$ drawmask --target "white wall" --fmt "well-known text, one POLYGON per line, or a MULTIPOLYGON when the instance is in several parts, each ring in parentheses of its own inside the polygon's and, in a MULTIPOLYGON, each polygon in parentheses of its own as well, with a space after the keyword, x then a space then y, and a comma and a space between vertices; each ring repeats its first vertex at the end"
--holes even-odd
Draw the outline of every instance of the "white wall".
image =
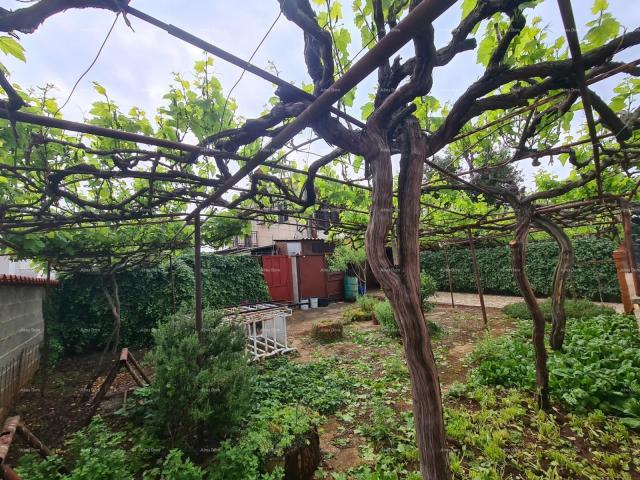
POLYGON ((0 274, 23 276, 32 277, 40 277, 30 266, 29 261, 24 260, 15 262, 10 260, 9 256, 0 256, 0 274))
POLYGON ((254 221, 252 224, 252 230, 257 232, 257 237, 258 247, 263 247, 272 245, 275 240, 286 240, 305 239, 310 238, 310 231, 307 227, 302 228, 302 232, 298 230, 297 226, 285 224, 261 224, 254 221))

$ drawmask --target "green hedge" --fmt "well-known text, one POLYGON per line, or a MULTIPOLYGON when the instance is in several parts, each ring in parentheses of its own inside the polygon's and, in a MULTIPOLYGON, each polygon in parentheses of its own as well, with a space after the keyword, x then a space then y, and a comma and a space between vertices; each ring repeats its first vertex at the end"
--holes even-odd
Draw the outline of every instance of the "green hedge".
MULTIPOLYGON (((52 350, 71 354, 97 350, 102 347, 110 335, 112 326, 112 316, 101 287, 102 282, 99 277, 83 274, 76 274, 62 278, 60 287, 52 291, 51 300, 47 308, 47 317, 51 334, 52 350)), ((122 316, 121 344, 134 348, 149 346, 151 342, 151 331, 158 321, 174 312, 174 294, 171 284, 171 271, 166 264, 157 267, 131 270, 117 275, 122 316)), ((252 302, 267 300, 269 296, 260 265, 255 257, 243 256, 224 256, 205 254, 202 259, 203 287, 203 307, 208 308, 220 308, 235 305, 245 301, 252 302)), ((194 283, 193 257, 183 256, 173 261, 173 275, 175 279, 175 306, 177 310, 193 305, 194 283)))
MULTIPOLYGON (((591 238, 573 240, 577 262, 573 269, 567 287, 567 297, 572 298, 586 298, 594 300, 619 301, 620 296, 615 267, 612 257, 613 250, 617 248, 617 244, 609 239, 591 238)), ((485 293, 512 295, 520 295, 511 271, 509 246, 505 245, 477 249, 478 261, 485 293)), ((550 296, 552 279, 559 252, 556 244, 552 241, 530 242, 527 249, 527 272, 536 295, 543 297, 550 296)), ((465 248, 447 250, 451 267, 454 292, 476 292, 476 287, 469 250, 465 248)), ((421 268, 435 280, 439 290, 449 290, 445 251, 430 251, 421 253, 421 268)))

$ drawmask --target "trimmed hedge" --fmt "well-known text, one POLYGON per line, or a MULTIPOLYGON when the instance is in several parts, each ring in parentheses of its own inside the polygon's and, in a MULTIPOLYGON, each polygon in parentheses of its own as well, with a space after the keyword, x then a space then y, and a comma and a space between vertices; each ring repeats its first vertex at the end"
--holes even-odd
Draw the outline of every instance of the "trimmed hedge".
MULTIPOLYGON (((51 349, 69 354, 96 351, 102 347, 111 333, 113 318, 101 288, 101 280, 97 275, 75 274, 62 278, 60 287, 52 291, 50 303, 47 307, 47 319, 51 334, 51 349)), ((169 265, 165 264, 157 267, 131 270, 117 275, 121 305, 121 344, 133 348, 147 347, 152 343, 151 331, 161 319, 165 318, 174 312, 174 294, 171 284, 169 265)), ((202 258, 203 288, 203 307, 215 309, 235 305, 245 301, 252 302, 268 300, 269 296, 260 265, 254 257, 244 256, 225 256, 206 254, 202 258)), ((175 280, 175 309, 179 310, 193 305, 195 283, 192 257, 184 256, 173 261, 173 273, 175 280)))
MULTIPOLYGON (((602 306, 587 300, 573 300, 567 299, 565 302, 565 313, 567 318, 583 319, 590 318, 601 315, 613 315, 616 313, 613 308, 602 306)), ((527 320, 531 320, 531 315, 525 301, 504 306, 502 310, 506 315, 516 319, 527 320)), ((538 303, 546 320, 552 322, 552 309, 551 300, 545 300, 538 303)))
MULTIPOLYGON (((567 286, 567 297, 572 298, 585 298, 594 300, 619 301, 620 295, 615 266, 611 255, 618 245, 613 240, 597 238, 585 238, 572 240, 577 259, 567 286)), ((508 245, 476 249, 478 261, 485 293, 512 295, 521 295, 512 276, 510 254, 508 245)), ((559 253, 557 245, 552 241, 530 242, 527 249, 527 272, 533 288, 537 296, 546 297, 551 294, 552 279, 559 253)), ((469 250, 465 248, 447 250, 451 269, 454 292, 476 292, 476 287, 469 250)), ((445 251, 430 251, 421 253, 421 268, 435 280, 439 290, 449 290, 445 251)))

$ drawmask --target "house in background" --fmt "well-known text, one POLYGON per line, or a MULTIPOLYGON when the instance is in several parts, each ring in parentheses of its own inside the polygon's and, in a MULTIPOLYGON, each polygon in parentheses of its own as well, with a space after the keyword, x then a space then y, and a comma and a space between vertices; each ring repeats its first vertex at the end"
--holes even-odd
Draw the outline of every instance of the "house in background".
POLYGON ((272 300, 276 301, 296 304, 307 301, 312 298, 328 301, 341 299, 343 290, 342 285, 343 274, 328 272, 326 255, 333 252, 333 244, 325 242, 330 225, 339 224, 339 211, 323 208, 314 213, 312 218, 301 219, 279 214, 277 223, 267 223, 255 220, 251 220, 251 234, 235 237, 229 246, 217 252, 221 254, 244 255, 253 255, 258 257, 272 300))
POLYGON ((327 238, 326 230, 332 221, 323 217, 329 215, 324 212, 320 211, 314 214, 313 220, 303 220, 290 217, 286 215, 278 215, 278 223, 268 223, 251 219, 251 233, 246 235, 234 237, 231 243, 221 253, 238 253, 244 250, 268 248, 274 246, 275 241, 280 240, 296 240, 323 239, 327 238))
POLYGON ((24 277, 39 277, 41 276, 32 269, 30 264, 28 260, 12 261, 7 255, 2 255, 0 258, 0 275, 10 275, 24 277))

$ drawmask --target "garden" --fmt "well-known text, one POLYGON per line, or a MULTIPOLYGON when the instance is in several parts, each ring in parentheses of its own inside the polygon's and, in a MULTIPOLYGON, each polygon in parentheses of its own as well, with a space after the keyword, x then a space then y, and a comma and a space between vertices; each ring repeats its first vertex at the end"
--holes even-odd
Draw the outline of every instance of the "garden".
POLYGON ((243 8, 229 2, 192 2, 182 10, 140 0, 36 0, 0 7, 0 254, 12 271, 0 271, 0 476, 10 480, 151 480, 640 479, 640 281, 638 274, 640 122, 640 18, 625 0, 247 0, 243 8), (484 301, 485 295, 511 296, 503 309, 484 301), (454 302, 457 294, 477 295, 479 307, 454 302), (28 261, 36 276, 22 275, 16 262, 28 261), (304 273, 303 260, 318 267, 312 279, 304 273), (85 27, 106 22, 105 37, 85 27))

